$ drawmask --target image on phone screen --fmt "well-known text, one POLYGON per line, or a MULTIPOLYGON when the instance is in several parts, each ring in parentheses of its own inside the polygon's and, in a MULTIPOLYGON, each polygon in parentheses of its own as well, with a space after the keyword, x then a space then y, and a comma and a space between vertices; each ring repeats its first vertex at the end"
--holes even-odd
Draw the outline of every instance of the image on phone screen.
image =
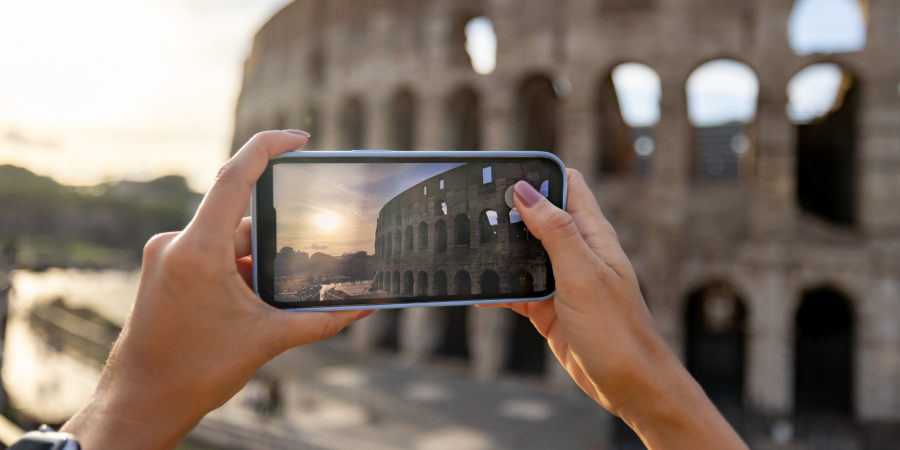
POLYGON ((511 298, 541 298, 554 290, 549 259, 540 242, 529 232, 513 202, 513 185, 524 179, 546 197, 560 199, 561 171, 550 159, 530 158, 517 161, 439 162, 283 163, 272 166, 272 203, 275 213, 275 250, 272 268, 274 302, 299 306, 323 306, 511 298))

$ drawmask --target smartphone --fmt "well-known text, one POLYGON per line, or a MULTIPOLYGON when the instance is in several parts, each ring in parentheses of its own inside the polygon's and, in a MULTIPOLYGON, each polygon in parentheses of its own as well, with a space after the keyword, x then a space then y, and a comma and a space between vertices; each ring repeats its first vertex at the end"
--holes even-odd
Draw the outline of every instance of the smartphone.
POLYGON ((564 163, 553 154, 541 152, 403 152, 354 150, 335 152, 289 152, 272 159, 254 188, 252 207, 253 221, 253 283, 256 294, 270 305, 287 310, 341 310, 504 303, 547 300, 555 294, 555 284, 550 261, 540 241, 529 232, 513 202, 513 185, 526 180, 553 204, 564 209, 567 187, 564 163))

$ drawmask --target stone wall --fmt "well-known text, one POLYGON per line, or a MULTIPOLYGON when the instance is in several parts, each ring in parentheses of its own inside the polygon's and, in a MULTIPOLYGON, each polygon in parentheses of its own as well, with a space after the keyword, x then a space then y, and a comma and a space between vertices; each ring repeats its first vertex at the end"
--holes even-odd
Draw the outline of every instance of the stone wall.
MULTIPOLYGON (((244 82, 236 113, 234 150, 259 130, 291 127, 311 131, 311 149, 349 149, 345 134, 358 132, 362 149, 390 148, 395 127, 391 106, 400 91, 413 97, 412 147, 419 150, 446 150, 457 142, 448 100, 464 89, 477 94, 480 150, 515 150, 522 146, 521 88, 536 76, 569 84, 572 90, 556 100, 552 120, 553 150, 570 167, 583 172, 637 270, 647 302, 661 330, 677 354, 685 356, 685 310, 690 293, 710 283, 728 283, 746 304, 743 399, 752 409, 780 416, 794 410, 795 317, 805 291, 820 287, 834 289, 849 299, 853 312, 853 413, 861 420, 900 420, 900 101, 899 92, 900 0, 868 1, 868 43, 863 51, 843 54, 796 56, 787 43, 787 28, 792 2, 781 0, 657 0, 653 1, 547 0, 420 1, 297 0, 262 27, 246 65, 244 82), (855 219, 851 225, 835 226, 803 212, 797 201, 797 128, 785 115, 787 82, 801 69, 816 62, 835 62, 851 73, 861 89, 855 124, 855 219), (757 115, 750 129, 753 146, 745 158, 753 168, 731 183, 699 183, 692 174, 695 141, 687 116, 686 81, 696 67, 720 57, 746 62, 756 72, 760 85, 757 115), (647 177, 599 174, 597 92, 613 67, 624 62, 640 62, 657 70, 662 82, 661 119, 652 132, 656 145, 647 177), (467 18, 483 14, 492 20, 498 37, 497 70, 488 76, 477 75, 461 55, 460 28, 467 18), (359 128, 347 130, 348 119, 341 116, 348 104, 357 105, 359 128)), ((473 308, 469 317, 474 372, 481 377, 497 376, 508 347, 509 311, 473 308)), ((429 357, 428 335, 442 319, 440 309, 403 310, 401 318, 402 350, 416 362, 429 357)), ((358 329, 379 328, 375 321, 358 329)))

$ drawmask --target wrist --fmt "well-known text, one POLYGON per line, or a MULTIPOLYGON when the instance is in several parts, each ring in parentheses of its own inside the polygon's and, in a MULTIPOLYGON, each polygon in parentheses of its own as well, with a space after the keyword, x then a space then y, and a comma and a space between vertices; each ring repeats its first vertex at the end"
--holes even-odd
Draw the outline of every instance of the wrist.
POLYGON ((152 449, 166 449, 175 447, 199 421, 203 417, 189 417, 184 410, 165 408, 163 400, 157 395, 153 395, 147 387, 124 383, 106 383, 103 379, 87 404, 60 429, 60 431, 73 434, 85 450, 113 448, 152 449))

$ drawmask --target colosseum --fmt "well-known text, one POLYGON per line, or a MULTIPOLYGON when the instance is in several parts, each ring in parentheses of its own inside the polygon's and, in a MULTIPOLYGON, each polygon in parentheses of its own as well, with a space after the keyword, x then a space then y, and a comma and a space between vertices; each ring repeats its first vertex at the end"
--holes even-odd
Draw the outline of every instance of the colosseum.
POLYGON ((380 211, 376 228, 375 251, 375 286, 396 296, 407 297, 488 295, 501 293, 529 295, 547 290, 548 258, 542 246, 528 232, 517 212, 506 203, 507 192, 520 180, 527 180, 537 189, 548 190, 553 166, 551 162, 497 163, 467 164, 450 170, 419 183, 388 201, 380 211))
MULTIPOLYGON (((797 417, 808 410, 828 410, 863 424, 900 423, 900 57, 900 0, 859 1, 867 21, 865 47, 852 52, 796 54, 788 43, 788 26, 794 2, 783 0, 295 0, 271 18, 257 34, 245 71, 236 113, 234 150, 259 130, 297 128, 312 132, 309 149, 480 150, 547 150, 584 174, 635 266, 646 301, 669 344, 714 399, 767 418, 797 417), (690 123, 687 85, 696 69, 720 59, 741 62, 759 80, 754 113, 748 122, 705 128, 690 123), (789 83, 803 68, 824 63, 840 66, 844 82, 840 98, 828 115, 812 123, 793 123, 787 113, 789 83), (613 69, 624 63, 641 63, 659 74, 659 120, 648 128, 624 124, 612 80, 613 69), (486 76, 475 72, 466 52, 465 25, 476 16, 490 19, 496 34, 496 69, 486 76), (632 141, 648 136, 654 145, 641 152, 632 151, 632 141)), ((351 343, 361 352, 392 345, 413 364, 454 357, 464 360, 475 378, 490 379, 509 373, 535 373, 554 386, 567 379, 542 342, 527 331, 530 324, 506 309, 473 308, 417 308, 377 314, 351 328, 351 343)), ((424 212, 402 217, 399 226, 387 207, 378 236, 406 229, 416 253, 391 262, 414 274, 419 264, 415 232, 419 215, 436 214, 436 205, 422 200, 424 212)), ((381 242, 380 258, 399 243, 395 235, 381 242)), ((441 289, 435 275, 429 273, 430 290, 441 289)), ((510 281, 496 268, 501 290, 510 281)), ((448 236, 454 239, 454 220, 446 221, 448 236)), ((429 233, 439 225, 428 215, 429 233)), ((470 227, 469 241, 482 238, 470 227)), ((448 217, 458 214, 451 200, 448 217)))

